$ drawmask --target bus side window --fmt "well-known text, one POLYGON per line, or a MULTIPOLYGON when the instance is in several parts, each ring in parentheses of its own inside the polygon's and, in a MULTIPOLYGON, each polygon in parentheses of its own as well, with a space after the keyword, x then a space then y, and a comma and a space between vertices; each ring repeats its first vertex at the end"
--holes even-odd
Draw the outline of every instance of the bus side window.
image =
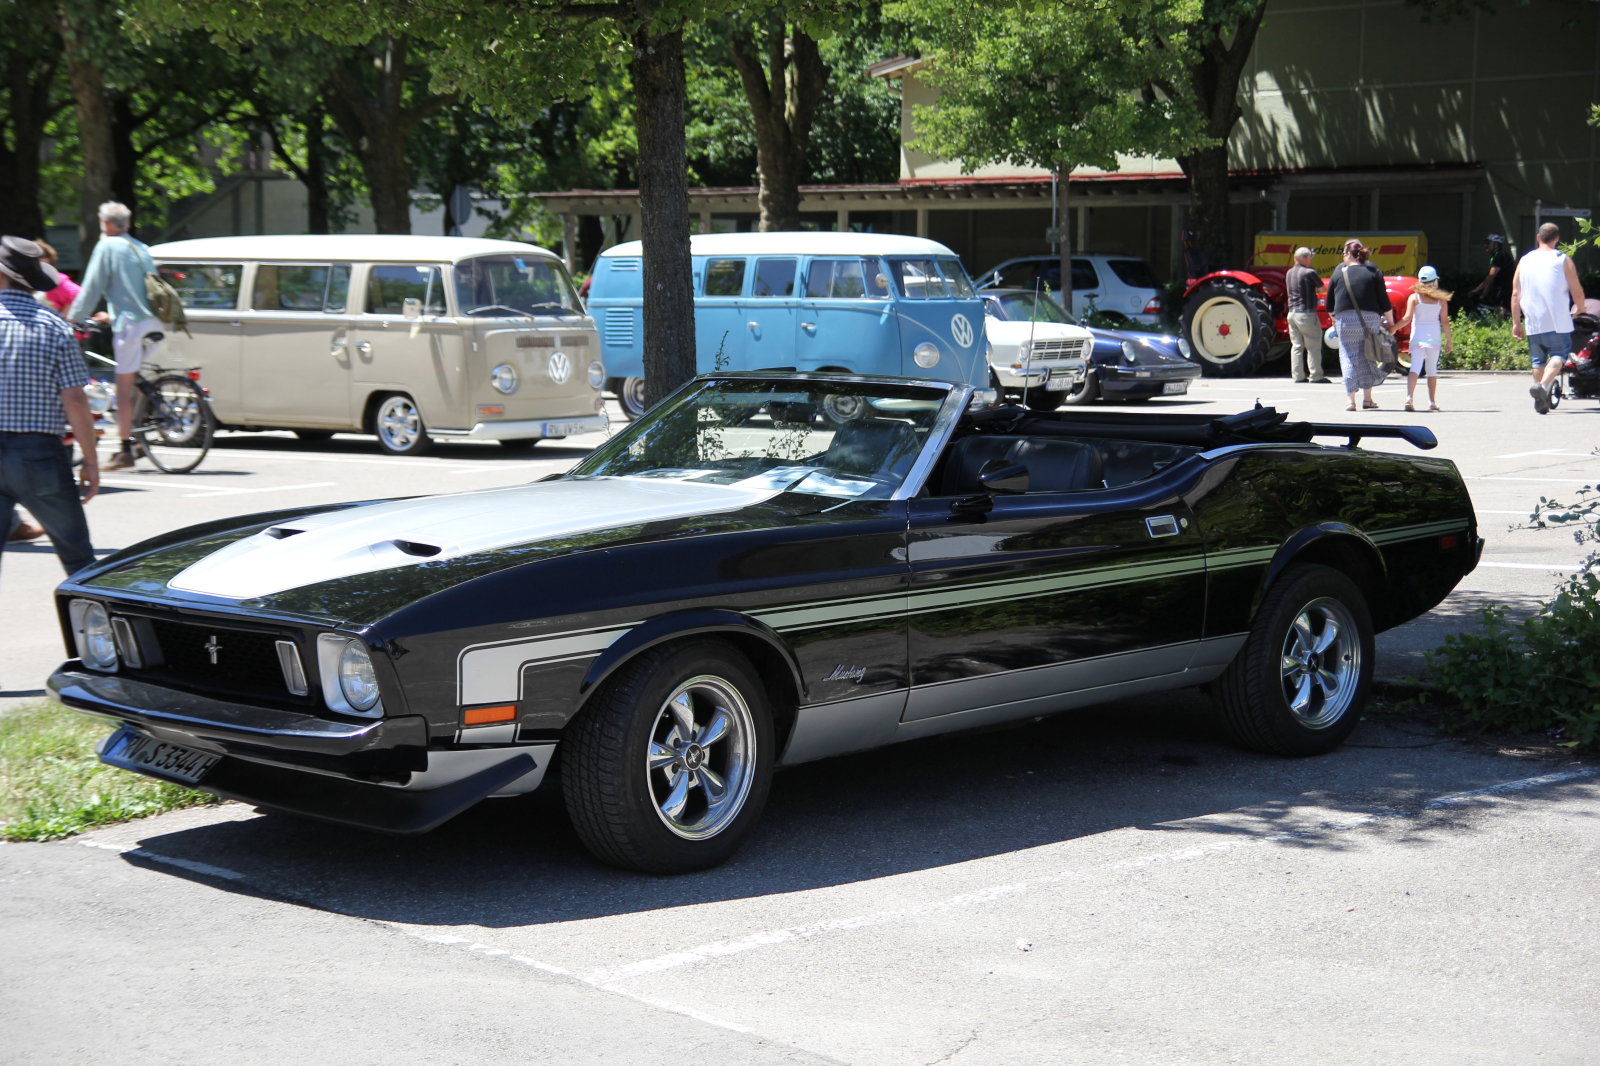
POLYGON ((752 295, 757 298, 782 297, 793 296, 798 260, 791 258, 783 259, 762 259, 757 261, 756 274, 752 295))
POLYGON ((743 292, 746 261, 742 259, 714 259, 707 262, 705 270, 705 282, 704 295, 708 297, 740 297, 743 292))

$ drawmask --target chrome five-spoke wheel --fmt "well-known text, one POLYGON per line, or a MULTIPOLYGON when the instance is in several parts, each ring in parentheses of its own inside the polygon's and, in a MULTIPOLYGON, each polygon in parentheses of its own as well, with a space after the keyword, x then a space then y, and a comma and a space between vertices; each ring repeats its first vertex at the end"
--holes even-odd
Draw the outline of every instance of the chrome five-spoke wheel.
POLYGON ((390 454, 403 455, 416 454, 426 449, 429 441, 420 411, 411 397, 401 394, 396 394, 383 398, 373 416, 373 428, 381 447, 390 454))
POLYGON ((568 812, 577 835, 597 858, 623 868, 659 874, 706 869, 733 855, 759 819, 769 787, 775 749, 773 719, 766 686, 749 659, 729 641, 705 636, 647 649, 622 664, 598 687, 567 730, 562 744, 561 781, 568 812))
POLYGON ((660 709, 652 729, 647 759, 651 792, 658 815, 672 832, 687 839, 703 839, 719 833, 737 816, 750 787, 750 751, 754 730, 750 711, 736 689, 721 677, 696 676, 678 685, 660 709))
POLYGON ((1325 564, 1304 563, 1288 566, 1269 588, 1239 651, 1215 684, 1219 723, 1235 742, 1258 751, 1295 756, 1322 754, 1337 748, 1357 725, 1370 683, 1374 654, 1374 628, 1363 591, 1349 575, 1325 564))
POLYGON ((1348 610, 1335 599, 1321 598, 1306 605, 1298 614, 1285 637, 1281 665, 1283 691, 1291 713, 1299 723, 1309 729, 1322 729, 1338 721, 1351 706, 1361 674, 1361 651, 1356 626, 1348 610))

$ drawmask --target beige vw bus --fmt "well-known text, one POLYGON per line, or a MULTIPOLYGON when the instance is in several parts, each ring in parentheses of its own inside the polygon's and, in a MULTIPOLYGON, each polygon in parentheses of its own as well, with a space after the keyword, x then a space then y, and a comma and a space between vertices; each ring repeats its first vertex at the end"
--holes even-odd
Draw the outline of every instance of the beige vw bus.
POLYGON ((151 248, 160 272, 183 296, 191 335, 171 334, 163 363, 200 366, 217 419, 224 428, 289 429, 306 439, 324 439, 336 431, 373 432, 386 453, 417 455, 435 438, 486 439, 514 448, 606 427, 600 390, 605 380, 595 323, 587 314, 559 258, 531 244, 483 239, 395 235, 264 235, 179 241, 151 248))

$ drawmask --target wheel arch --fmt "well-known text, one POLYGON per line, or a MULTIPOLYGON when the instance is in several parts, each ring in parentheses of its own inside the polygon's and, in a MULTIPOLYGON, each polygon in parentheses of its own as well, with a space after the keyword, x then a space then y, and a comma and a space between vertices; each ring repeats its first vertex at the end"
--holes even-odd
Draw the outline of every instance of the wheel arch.
POLYGON ((1382 628, 1380 617, 1388 583, 1387 565, 1382 552, 1371 539, 1355 527, 1343 522, 1325 521, 1302 527, 1287 538, 1275 554, 1253 598, 1250 615, 1253 620, 1272 587, 1291 566, 1305 563, 1323 565, 1339 571, 1351 579, 1361 591, 1378 627, 1382 628))
POLYGON ((580 717, 588 700, 602 683, 628 662, 647 650, 700 637, 717 637, 727 640, 751 661, 771 701, 776 751, 784 751, 803 689, 800 670, 789 648, 772 628, 747 615, 724 609, 706 609, 678 612, 655 618, 631 629, 594 658, 578 688, 578 696, 568 723, 580 717))
POLYGON ((1266 294, 1264 284, 1259 277, 1249 272, 1238 270, 1223 270, 1209 273, 1190 282, 1185 289, 1182 297, 1186 302, 1194 292, 1205 284, 1221 279, 1230 279, 1238 281, 1251 288, 1266 294))

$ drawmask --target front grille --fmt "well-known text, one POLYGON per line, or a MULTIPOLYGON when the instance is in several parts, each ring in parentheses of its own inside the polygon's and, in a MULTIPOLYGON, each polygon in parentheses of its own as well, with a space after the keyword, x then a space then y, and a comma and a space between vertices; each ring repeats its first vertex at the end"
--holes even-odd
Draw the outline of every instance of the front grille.
POLYGON ((161 619, 149 619, 150 630, 158 646, 163 665, 146 672, 159 673, 188 687, 278 699, 299 699, 291 695, 286 685, 276 646, 283 635, 161 619))
POLYGON ((618 347, 633 347, 635 331, 634 326, 634 310, 630 308, 611 308, 606 311, 604 340, 607 346, 618 347))
POLYGON ((1046 361, 1086 356, 1090 342, 1081 338, 1039 340, 1032 343, 1030 350, 1033 358, 1046 361))

